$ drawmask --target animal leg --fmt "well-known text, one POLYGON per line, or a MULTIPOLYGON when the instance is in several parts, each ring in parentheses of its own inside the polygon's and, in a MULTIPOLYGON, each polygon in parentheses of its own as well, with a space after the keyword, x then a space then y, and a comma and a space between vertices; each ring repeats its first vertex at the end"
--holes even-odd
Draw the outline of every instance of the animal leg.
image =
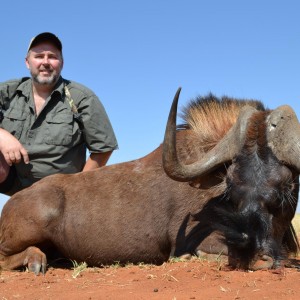
POLYGON ((23 266, 28 266, 29 271, 33 272, 37 276, 40 272, 44 274, 46 272, 46 268, 47 262, 46 256, 39 248, 32 246, 30 246, 25 250, 19 253, 13 255, 7 256, 1 256, 0 265, 2 269, 10 270, 23 266))
POLYGON ((59 191, 55 190, 55 187, 40 185, 37 191, 33 193, 31 187, 23 190, 13 195, 7 202, 3 208, 0 220, 0 267, 7 269, 12 269, 24 266, 28 266, 29 270, 37 274, 40 272, 45 273, 47 260, 45 254, 35 246, 50 244, 55 229, 59 227, 59 222, 61 215, 62 197, 56 196, 59 191), (53 198, 48 198, 50 194, 53 198))

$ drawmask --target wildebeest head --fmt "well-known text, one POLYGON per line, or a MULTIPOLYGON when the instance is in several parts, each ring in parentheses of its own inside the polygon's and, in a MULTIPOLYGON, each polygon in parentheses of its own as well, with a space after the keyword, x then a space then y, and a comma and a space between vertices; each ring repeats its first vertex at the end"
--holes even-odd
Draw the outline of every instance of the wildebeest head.
POLYGON ((215 229, 223 233, 224 241, 228 248, 229 263, 236 267, 257 269, 263 267, 278 267, 285 254, 298 251, 298 243, 291 222, 296 209, 298 194, 298 175, 300 171, 300 127, 296 115, 289 106, 282 106, 273 111, 259 110, 252 105, 242 107, 236 122, 218 143, 204 154, 200 160, 190 164, 184 164, 178 157, 176 146, 176 122, 177 106, 180 88, 176 94, 171 108, 165 135, 163 157, 164 168, 169 177, 178 181, 201 181, 201 178, 210 174, 225 165, 227 169, 224 180, 226 188, 220 197, 222 204, 214 209, 218 217, 217 221, 214 225, 215 229))

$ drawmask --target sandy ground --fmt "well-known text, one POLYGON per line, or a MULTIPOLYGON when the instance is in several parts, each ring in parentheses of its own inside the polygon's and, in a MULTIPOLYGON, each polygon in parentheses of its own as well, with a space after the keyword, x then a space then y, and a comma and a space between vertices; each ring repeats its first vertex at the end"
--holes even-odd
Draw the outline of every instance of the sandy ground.
POLYGON ((117 265, 104 268, 79 268, 73 269, 51 268, 43 275, 36 276, 26 271, 2 271, 0 275, 0 300, 9 299, 111 299, 167 299, 171 300, 190 299, 300 299, 300 258, 293 261, 294 268, 284 268, 280 270, 242 271, 229 269, 226 262, 216 259, 211 261, 196 259, 178 262, 172 261, 159 266, 147 265, 140 265, 136 266, 130 265, 123 267, 117 265))

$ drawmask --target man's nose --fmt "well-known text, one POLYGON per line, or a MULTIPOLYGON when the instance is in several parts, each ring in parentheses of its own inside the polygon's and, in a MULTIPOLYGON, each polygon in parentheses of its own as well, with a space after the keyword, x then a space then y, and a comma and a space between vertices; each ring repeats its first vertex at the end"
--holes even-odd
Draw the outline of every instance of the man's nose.
POLYGON ((43 59, 42 63, 45 64, 49 65, 49 59, 46 55, 43 59))

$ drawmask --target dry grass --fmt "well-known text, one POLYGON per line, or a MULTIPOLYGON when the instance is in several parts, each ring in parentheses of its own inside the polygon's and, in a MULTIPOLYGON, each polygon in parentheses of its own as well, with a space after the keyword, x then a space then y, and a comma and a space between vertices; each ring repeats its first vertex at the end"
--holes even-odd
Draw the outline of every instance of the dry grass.
POLYGON ((80 274, 82 272, 86 270, 87 268, 87 264, 85 262, 79 263, 75 262, 77 261, 72 261, 73 265, 73 271, 72 276, 73 278, 77 278, 80 274))
POLYGON ((295 230, 298 237, 299 239, 300 237, 300 213, 297 213, 294 218, 292 222, 293 225, 295 230))

